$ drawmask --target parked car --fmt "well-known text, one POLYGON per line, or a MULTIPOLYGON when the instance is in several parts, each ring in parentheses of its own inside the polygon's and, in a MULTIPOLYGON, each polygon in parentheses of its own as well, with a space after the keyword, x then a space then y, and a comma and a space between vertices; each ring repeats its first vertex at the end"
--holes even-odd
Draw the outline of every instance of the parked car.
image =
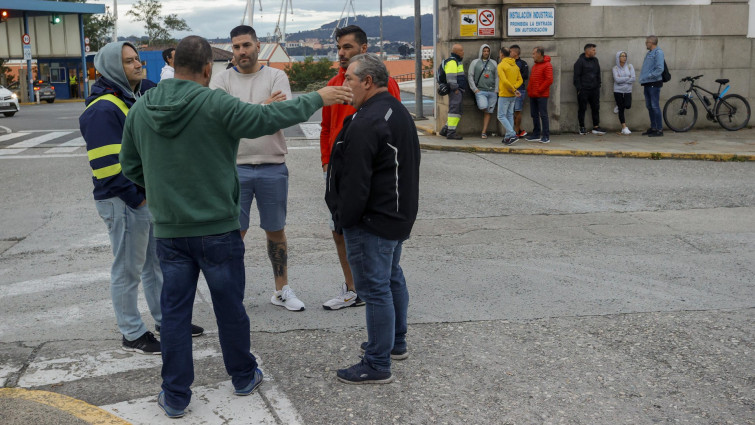
POLYGON ((20 109, 17 95, 4 87, 0 85, 0 111, 7 117, 12 117, 20 109))
MULTIPOLYGON (((35 93, 35 97, 30 101, 35 102, 36 100, 36 93, 39 93, 40 100, 43 100, 49 103, 53 103, 56 97, 55 92, 55 88, 51 84, 46 82, 42 80, 35 80, 34 83, 33 89, 35 93)), ((18 81, 10 84, 8 88, 12 91, 18 96, 20 96, 20 90, 18 81)))

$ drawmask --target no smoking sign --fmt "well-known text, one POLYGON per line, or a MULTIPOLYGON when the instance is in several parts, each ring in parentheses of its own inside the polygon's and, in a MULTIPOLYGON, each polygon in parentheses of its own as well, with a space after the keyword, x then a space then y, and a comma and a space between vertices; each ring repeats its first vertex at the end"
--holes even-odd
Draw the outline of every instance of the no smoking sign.
POLYGON ((490 9, 478 9, 478 36, 495 36, 495 11, 490 9))

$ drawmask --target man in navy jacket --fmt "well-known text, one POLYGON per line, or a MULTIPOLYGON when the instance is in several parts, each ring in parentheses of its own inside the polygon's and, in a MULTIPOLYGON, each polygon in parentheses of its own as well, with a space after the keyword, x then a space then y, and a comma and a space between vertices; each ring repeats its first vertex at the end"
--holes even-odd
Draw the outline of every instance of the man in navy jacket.
POLYGON ((409 297, 403 272, 399 264, 403 241, 408 238, 416 218, 418 207, 420 151, 416 128, 406 108, 387 91, 388 73, 382 61, 375 54, 361 54, 352 58, 345 74, 345 82, 352 90, 356 113, 345 119, 343 127, 333 144, 327 176, 326 201, 332 214, 336 229, 344 233, 348 261, 352 271, 357 292, 366 303, 368 341, 360 346, 365 352, 362 362, 337 371, 338 380, 351 384, 390 383, 393 379, 390 369, 391 359, 398 360, 407 358, 406 334, 409 297))
MULTIPOLYGON (((92 93, 86 100, 86 109, 79 119, 81 132, 86 142, 89 161, 92 170, 93 194, 98 212, 107 226, 114 258, 111 270, 111 295, 118 327, 122 335, 122 348, 127 351, 159 355, 161 351, 159 342, 142 321, 137 305, 138 285, 141 279, 146 301, 158 332, 162 320, 160 301, 163 279, 156 253, 151 220, 144 189, 130 181, 122 174, 119 158, 123 128, 128 111, 140 94, 142 79, 141 63, 135 47, 126 41, 106 44, 95 56, 95 67, 102 76, 92 87, 92 93)), ((197 336, 203 332, 203 328, 192 326, 192 335, 197 336)))

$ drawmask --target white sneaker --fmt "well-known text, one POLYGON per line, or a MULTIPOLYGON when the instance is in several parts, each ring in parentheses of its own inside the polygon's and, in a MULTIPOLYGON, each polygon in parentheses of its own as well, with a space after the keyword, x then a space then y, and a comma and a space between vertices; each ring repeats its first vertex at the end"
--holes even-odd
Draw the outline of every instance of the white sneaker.
POLYGON ((627 128, 629 127, 625 127, 621 129, 621 134, 626 135, 632 134, 631 133, 631 131, 627 128))
POLYGON ((619 110, 618 106, 615 106, 613 112, 616 114, 618 114, 619 110))
POLYGON ((299 300, 293 290, 288 286, 290 285, 286 285, 279 291, 275 291, 271 299, 271 303, 275 305, 284 307, 291 311, 302 311, 306 309, 304 303, 299 300))
POLYGON ((336 297, 322 304, 325 310, 337 310, 346 307, 353 307, 362 306, 366 304, 361 300, 354 291, 348 290, 344 282, 342 286, 340 294, 336 297))

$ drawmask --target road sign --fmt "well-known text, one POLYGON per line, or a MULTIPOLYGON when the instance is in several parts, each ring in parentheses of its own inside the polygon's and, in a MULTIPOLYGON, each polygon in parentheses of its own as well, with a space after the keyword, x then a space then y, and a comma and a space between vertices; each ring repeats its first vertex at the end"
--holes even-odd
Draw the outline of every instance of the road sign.
POLYGON ((22 38, 24 46, 25 45, 30 45, 30 38, 29 34, 24 34, 22 38))
POLYGON ((555 33, 555 8, 551 7, 549 8, 509 8, 507 12, 507 36, 511 37, 514 36, 518 37, 523 36, 553 36, 555 33))
POLYGON ((89 45, 87 43, 85 46, 85 52, 87 53, 91 52, 89 51, 91 50, 89 45))
POLYGON ((31 46, 27 44, 26 43, 23 47, 24 60, 28 61, 32 59, 31 46))
POLYGON ((89 44, 90 42, 90 41, 89 37, 85 37, 84 40, 85 44, 89 44))
POLYGON ((474 9, 464 9, 460 11, 460 36, 467 37, 472 37, 477 35, 477 11, 474 9))
POLYGON ((477 36, 495 36, 495 11, 492 9, 478 9, 478 21, 477 36))

